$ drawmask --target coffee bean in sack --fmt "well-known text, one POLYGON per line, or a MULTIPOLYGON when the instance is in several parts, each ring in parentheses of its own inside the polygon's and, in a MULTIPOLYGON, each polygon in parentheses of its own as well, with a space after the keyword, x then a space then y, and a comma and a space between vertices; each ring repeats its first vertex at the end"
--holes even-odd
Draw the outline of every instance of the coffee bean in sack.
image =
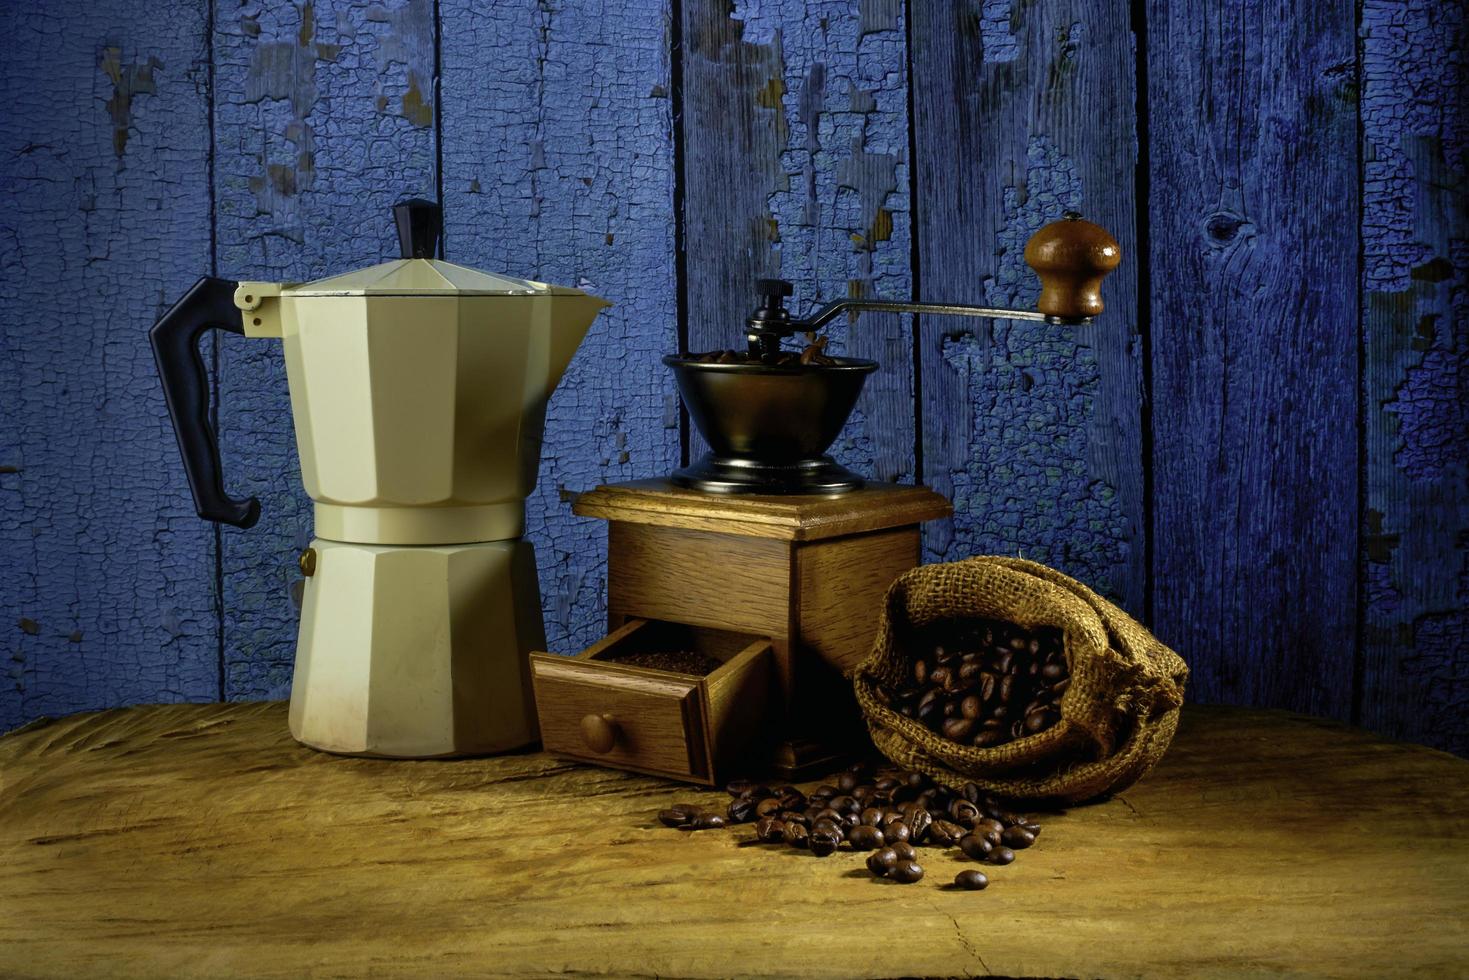
POLYGON ((945 620, 925 628, 914 641, 918 646, 907 685, 888 695, 892 708, 952 741, 986 749, 1047 730, 1060 719, 1060 701, 1070 683, 1060 630, 1046 627, 1031 631, 995 619, 945 620))

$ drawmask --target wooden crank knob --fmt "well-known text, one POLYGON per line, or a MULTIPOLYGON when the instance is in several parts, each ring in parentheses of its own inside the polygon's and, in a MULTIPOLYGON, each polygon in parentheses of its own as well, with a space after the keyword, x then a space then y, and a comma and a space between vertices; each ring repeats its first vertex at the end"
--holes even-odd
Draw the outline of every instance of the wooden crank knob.
POLYGON ((616 746, 619 734, 619 727, 611 714, 587 714, 581 720, 581 730, 584 742, 591 751, 598 754, 608 753, 616 746))
POLYGON ((1043 314, 1065 320, 1081 320, 1093 317, 1104 311, 1100 289, 1103 278, 1118 266, 1122 258, 1120 246, 1110 233, 1100 226, 1082 219, 1079 213, 1069 210, 1061 220, 1046 224, 1030 238, 1024 252, 1025 259, 1040 279, 1042 288, 1036 309, 1043 314))

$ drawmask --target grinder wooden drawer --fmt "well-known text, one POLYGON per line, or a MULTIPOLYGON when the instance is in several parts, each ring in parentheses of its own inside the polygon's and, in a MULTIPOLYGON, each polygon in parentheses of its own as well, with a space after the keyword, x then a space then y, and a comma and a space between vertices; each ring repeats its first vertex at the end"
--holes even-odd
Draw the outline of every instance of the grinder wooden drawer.
POLYGON ((543 743, 548 752, 603 765, 711 784, 719 781, 768 730, 766 715, 774 676, 771 646, 767 639, 673 623, 634 619, 573 658, 535 652, 531 656, 532 678, 543 743), (703 676, 618 663, 618 658, 629 653, 688 650, 714 657, 722 665, 703 676))

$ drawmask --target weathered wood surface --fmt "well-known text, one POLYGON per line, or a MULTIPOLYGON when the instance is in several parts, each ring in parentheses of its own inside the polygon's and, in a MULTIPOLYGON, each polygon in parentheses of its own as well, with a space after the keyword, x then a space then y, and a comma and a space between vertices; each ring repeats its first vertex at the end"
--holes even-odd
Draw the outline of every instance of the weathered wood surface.
POLYGON ((1349 0, 1319 0, 1282 17, 1265 5, 1222 0, 1154 0, 1147 5, 1153 387, 1154 630, 1184 655, 1193 670, 1190 695, 1196 699, 1281 706, 1347 719, 1352 711, 1357 608, 1358 410, 1357 254, 1358 182, 1354 169, 1341 164, 1356 154, 1355 7, 1349 0))
POLYGON ((1469 100, 1469 6, 1422 1, 1367 0, 1361 7, 1363 180, 1363 381, 1364 411, 1363 618, 1360 719, 1372 729, 1469 755, 1469 394, 1469 100))
MULTIPOLYGON (((791 308, 801 315, 823 302, 850 295, 911 297, 906 50, 901 4, 892 0, 852 2, 785 0, 736 8, 723 0, 689 0, 682 4, 682 153, 687 349, 699 351, 742 347, 745 318, 756 303, 755 278, 784 277, 796 286, 791 308)), ((880 481, 913 480, 912 350, 907 316, 865 313, 854 323, 836 322, 827 330, 834 352, 877 360, 883 368, 871 377, 844 431, 830 451, 838 461, 880 481)), ((695 459, 708 449, 690 424, 689 453, 695 459)))
POLYGON ((218 699, 213 531, 194 515, 144 330, 209 267, 207 47, 204 10, 191 0, 119 3, 68 5, 12 3, 0 4, 0 31, 7 48, 0 70, 6 106, 0 137, 0 637, 0 731, 40 715, 140 701, 218 699))
POLYGON ((938 887, 967 863, 948 854, 925 856, 928 878, 910 887, 871 880, 853 853, 828 857, 746 844, 750 827, 686 834, 657 826, 652 814, 675 800, 723 801, 728 797, 659 780, 558 762, 542 753, 444 763, 332 758, 291 742, 282 704, 139 708, 75 717, 0 739, 0 940, 6 973, 26 977, 584 975, 719 977, 734 976, 1461 976, 1469 970, 1469 763, 1430 750, 1383 741, 1336 724, 1282 713, 1191 706, 1173 749, 1154 773, 1114 801, 1046 818, 1039 842, 977 894, 938 887))
POLYGON ((586 646, 606 630, 604 535, 599 524, 571 516, 574 494, 607 482, 666 474, 679 465, 678 399, 670 372, 658 359, 678 346, 674 230, 670 16, 666 0, 614 0, 598 4, 441 0, 444 195, 448 256, 458 263, 586 289, 613 302, 595 321, 548 407, 538 487, 527 503, 527 533, 536 547, 549 649, 568 654, 586 646))
POLYGON ((1138 254, 1133 224, 1136 151, 1132 76, 1116 68, 1133 60, 1127 6, 1071 0, 1034 4, 970 3, 913 5, 912 58, 920 298, 924 300, 1032 308, 1040 287, 1023 260, 1024 243, 1041 226, 1073 208, 1111 231, 1123 247, 1123 266, 1104 285, 1105 314, 1089 327, 1076 328, 1021 321, 979 321, 922 316, 919 337, 924 481, 954 502, 953 522, 925 529, 928 560, 951 560, 974 554, 1015 554, 1058 567, 1098 588, 1138 616, 1145 615, 1141 354, 1137 308, 1138 254))
MULTIPOLYGON (((214 21, 214 160, 217 273, 235 279, 302 281, 358 268, 399 255, 389 207, 404 196, 436 197, 434 126, 434 25, 432 0, 322 0, 300 4, 217 3, 214 21)), ((296 638, 300 577, 295 558, 310 540, 313 514, 301 482, 280 343, 219 335, 218 418, 226 486, 238 495, 254 494, 262 501, 261 523, 247 531, 221 528, 222 664, 227 699, 282 697, 289 690, 296 638)), ((206 250, 189 256, 199 274, 208 271, 206 250)), ((209 216, 202 210, 193 217, 203 224, 209 216)))

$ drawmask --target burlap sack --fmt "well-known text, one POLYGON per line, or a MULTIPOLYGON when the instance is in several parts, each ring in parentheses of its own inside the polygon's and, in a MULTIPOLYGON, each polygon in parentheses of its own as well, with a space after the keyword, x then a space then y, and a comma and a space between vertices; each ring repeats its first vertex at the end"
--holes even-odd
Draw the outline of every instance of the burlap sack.
POLYGON ((924 772, 954 789, 971 780, 988 793, 1027 802, 1077 803, 1118 791, 1140 778, 1163 756, 1176 730, 1188 670, 1182 659, 1124 612, 1072 578, 1038 563, 1016 558, 983 556, 954 563, 922 566, 905 573, 888 590, 872 655, 857 667, 852 680, 875 746, 896 764, 924 772), (1007 621, 1027 629, 1049 626, 1061 629, 1071 681, 1060 702, 1061 720, 1042 732, 987 749, 958 744, 891 709, 879 692, 910 682, 913 657, 927 653, 909 648, 914 632, 940 619, 985 618, 1007 621))

